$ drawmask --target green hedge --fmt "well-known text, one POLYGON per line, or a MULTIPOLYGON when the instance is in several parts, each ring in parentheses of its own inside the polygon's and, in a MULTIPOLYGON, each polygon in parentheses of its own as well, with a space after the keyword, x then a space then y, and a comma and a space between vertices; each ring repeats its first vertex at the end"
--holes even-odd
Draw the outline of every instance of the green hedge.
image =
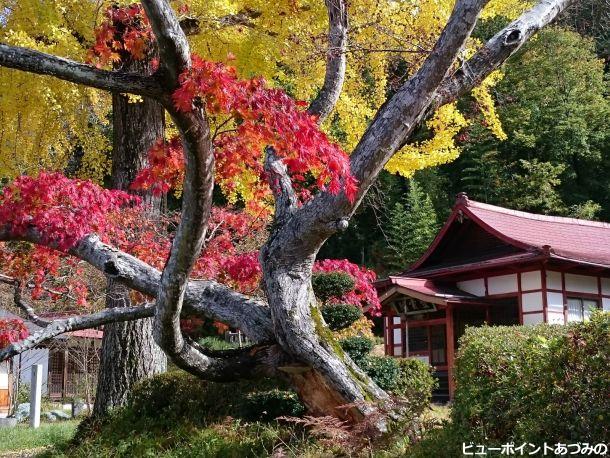
POLYGON ((408 403, 410 411, 419 414, 423 413, 425 409, 429 407, 432 396, 432 392, 436 387, 438 383, 437 379, 433 376, 432 367, 428 364, 422 361, 415 359, 409 358, 407 359, 398 359, 399 375, 395 382, 393 389, 393 393, 405 398, 408 403))
POLYGON ((342 348, 350 357, 356 364, 360 365, 360 362, 373 350, 374 346, 374 342, 370 339, 366 337, 358 336, 355 336, 346 338, 340 340, 340 344, 342 348))
POLYGON ((204 381, 181 371, 175 371, 161 374, 137 384, 128 396, 127 414, 139 417, 153 417, 162 416, 167 423, 184 420, 186 412, 198 413, 187 418, 201 424, 227 416, 252 420, 270 421, 280 416, 301 416, 305 409, 293 391, 279 381, 268 379, 227 383, 217 383, 204 381))
POLYGON ((539 325, 531 327, 489 327, 469 328, 461 339, 456 364, 456 393, 452 413, 453 422, 466 442, 472 439, 475 443, 528 442, 534 443, 579 442, 610 442, 610 314, 598 312, 587 323, 574 323, 566 326, 539 325))
POLYGON ((247 420, 256 421, 271 421, 283 416, 292 417, 301 417, 305 412, 305 408, 298 398, 295 392, 284 390, 274 389, 266 391, 260 391, 252 393, 247 396, 242 408, 242 417, 247 420))
POLYGON ((383 389, 403 398, 412 416, 420 415, 430 404, 433 389, 436 387, 437 382, 432 373, 432 368, 424 362, 414 359, 403 359, 384 356, 375 356, 370 354, 374 346, 374 342, 369 338, 358 336, 342 339, 340 343, 341 347, 364 372, 368 375, 383 389))

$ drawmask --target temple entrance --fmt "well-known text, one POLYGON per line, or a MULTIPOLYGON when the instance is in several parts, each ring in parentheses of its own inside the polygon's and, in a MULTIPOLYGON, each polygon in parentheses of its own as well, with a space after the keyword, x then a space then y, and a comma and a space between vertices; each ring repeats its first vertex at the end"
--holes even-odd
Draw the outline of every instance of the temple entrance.
POLYGON ((433 394, 433 401, 445 403, 449 400, 448 360, 447 355, 447 331, 445 323, 428 325, 423 321, 408 322, 407 341, 407 355, 424 361, 432 366, 434 374, 438 381, 438 385, 433 394))
POLYGON ((484 325, 519 325, 519 305, 516 297, 511 297, 476 303, 465 303, 448 306, 438 305, 403 296, 394 299, 393 303, 395 315, 384 317, 386 344, 386 354, 401 357, 417 358, 430 365, 438 382, 438 386, 433 395, 434 402, 445 402, 449 400, 453 389, 451 382, 454 355, 458 348, 459 339, 469 327, 476 327, 484 325))

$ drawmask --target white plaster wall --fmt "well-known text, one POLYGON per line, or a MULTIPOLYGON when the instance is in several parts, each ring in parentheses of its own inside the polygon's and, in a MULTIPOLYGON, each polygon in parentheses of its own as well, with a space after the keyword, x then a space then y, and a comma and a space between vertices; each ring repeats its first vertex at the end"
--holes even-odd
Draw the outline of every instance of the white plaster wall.
POLYGON ((565 274, 565 283, 567 291, 576 292, 580 292, 596 294, 598 293, 598 286, 597 277, 580 275, 572 274, 565 274))
POLYGON ((547 292, 547 308, 549 312, 557 312, 563 314, 564 307, 563 298, 563 294, 555 292, 547 292))
POLYGON ((476 296, 485 296, 485 286, 484 279, 476 279, 470 280, 465 281, 457 282, 457 287, 460 289, 476 296))
POLYGON ((9 389, 8 363, 9 362, 1 362, 0 365, 0 389, 9 389))
POLYGON ((610 295, 610 278, 601 278, 602 294, 606 295, 610 295))
POLYGON ((610 311, 610 298, 603 298, 602 306, 604 311, 610 311))
POLYGON ((48 368, 49 350, 45 348, 39 349, 29 350, 21 354, 21 363, 19 367, 19 356, 15 356, 13 359, 13 367, 15 371, 20 367, 19 377, 21 382, 29 384, 31 383, 31 367, 36 364, 42 364, 42 393, 44 396, 47 392, 48 368))
MULTIPOLYGON (((542 292, 532 292, 530 293, 526 293, 522 294, 521 298, 522 310, 523 312, 538 311, 543 311, 543 301, 542 292)), ((525 321, 525 314, 524 319, 525 321)))
POLYGON ((401 329, 393 329, 393 332, 394 344, 400 344, 402 343, 401 336, 401 329))
POLYGON ((562 281, 561 274, 560 272, 552 271, 547 271, 546 274, 546 285, 547 289, 553 289, 562 290, 562 281))
POLYGON ((523 291, 540 289, 542 288, 541 275, 541 271, 533 271, 531 272, 527 272, 521 273, 521 290, 523 291))
POLYGON ((543 313, 534 313, 530 314, 524 314, 523 317, 523 324, 526 325, 532 325, 536 324, 543 323, 544 318, 543 313))
POLYGON ((517 292, 518 290, 517 278, 517 274, 509 274, 507 275, 497 276, 488 278, 488 292, 490 295, 495 294, 503 294, 517 292))
POLYGON ((550 324, 564 324, 565 318, 563 313, 553 312, 549 311, 547 314, 547 322, 550 324))

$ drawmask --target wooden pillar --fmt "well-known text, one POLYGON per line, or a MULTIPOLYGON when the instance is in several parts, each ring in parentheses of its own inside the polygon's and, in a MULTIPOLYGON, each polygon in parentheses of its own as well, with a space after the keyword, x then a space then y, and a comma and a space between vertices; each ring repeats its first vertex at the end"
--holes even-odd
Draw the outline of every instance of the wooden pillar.
POLYGON ((68 376, 68 360, 69 356, 68 354, 68 350, 66 349, 63 353, 64 357, 63 362, 63 369, 62 367, 63 372, 62 381, 61 396, 64 398, 68 396, 67 390, 68 376))
POLYGON ((542 293, 543 315, 543 322, 548 324, 548 307, 547 284, 547 278, 546 269, 544 264, 541 269, 541 285, 542 293))
POLYGON ((448 375, 449 393, 449 397, 451 401, 453 399, 455 386, 454 385, 453 375, 455 351, 454 336, 453 306, 448 303, 446 311, 446 335, 448 375))
MULTIPOLYGON (((401 325, 402 347, 402 357, 404 358, 408 357, 408 322, 406 318, 406 315, 401 315, 401 325)), ((600 303, 601 305, 601 300, 600 303)))

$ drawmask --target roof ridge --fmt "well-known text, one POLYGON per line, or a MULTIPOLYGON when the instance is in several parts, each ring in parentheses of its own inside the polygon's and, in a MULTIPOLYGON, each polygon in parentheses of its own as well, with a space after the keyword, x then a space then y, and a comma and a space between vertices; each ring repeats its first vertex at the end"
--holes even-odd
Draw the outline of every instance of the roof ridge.
POLYGON ((610 229, 610 223, 573 218, 547 215, 536 214, 507 208, 493 205, 468 199, 467 203, 463 203, 464 206, 484 209, 500 213, 507 214, 528 219, 542 221, 574 225, 597 227, 599 228, 610 229))

